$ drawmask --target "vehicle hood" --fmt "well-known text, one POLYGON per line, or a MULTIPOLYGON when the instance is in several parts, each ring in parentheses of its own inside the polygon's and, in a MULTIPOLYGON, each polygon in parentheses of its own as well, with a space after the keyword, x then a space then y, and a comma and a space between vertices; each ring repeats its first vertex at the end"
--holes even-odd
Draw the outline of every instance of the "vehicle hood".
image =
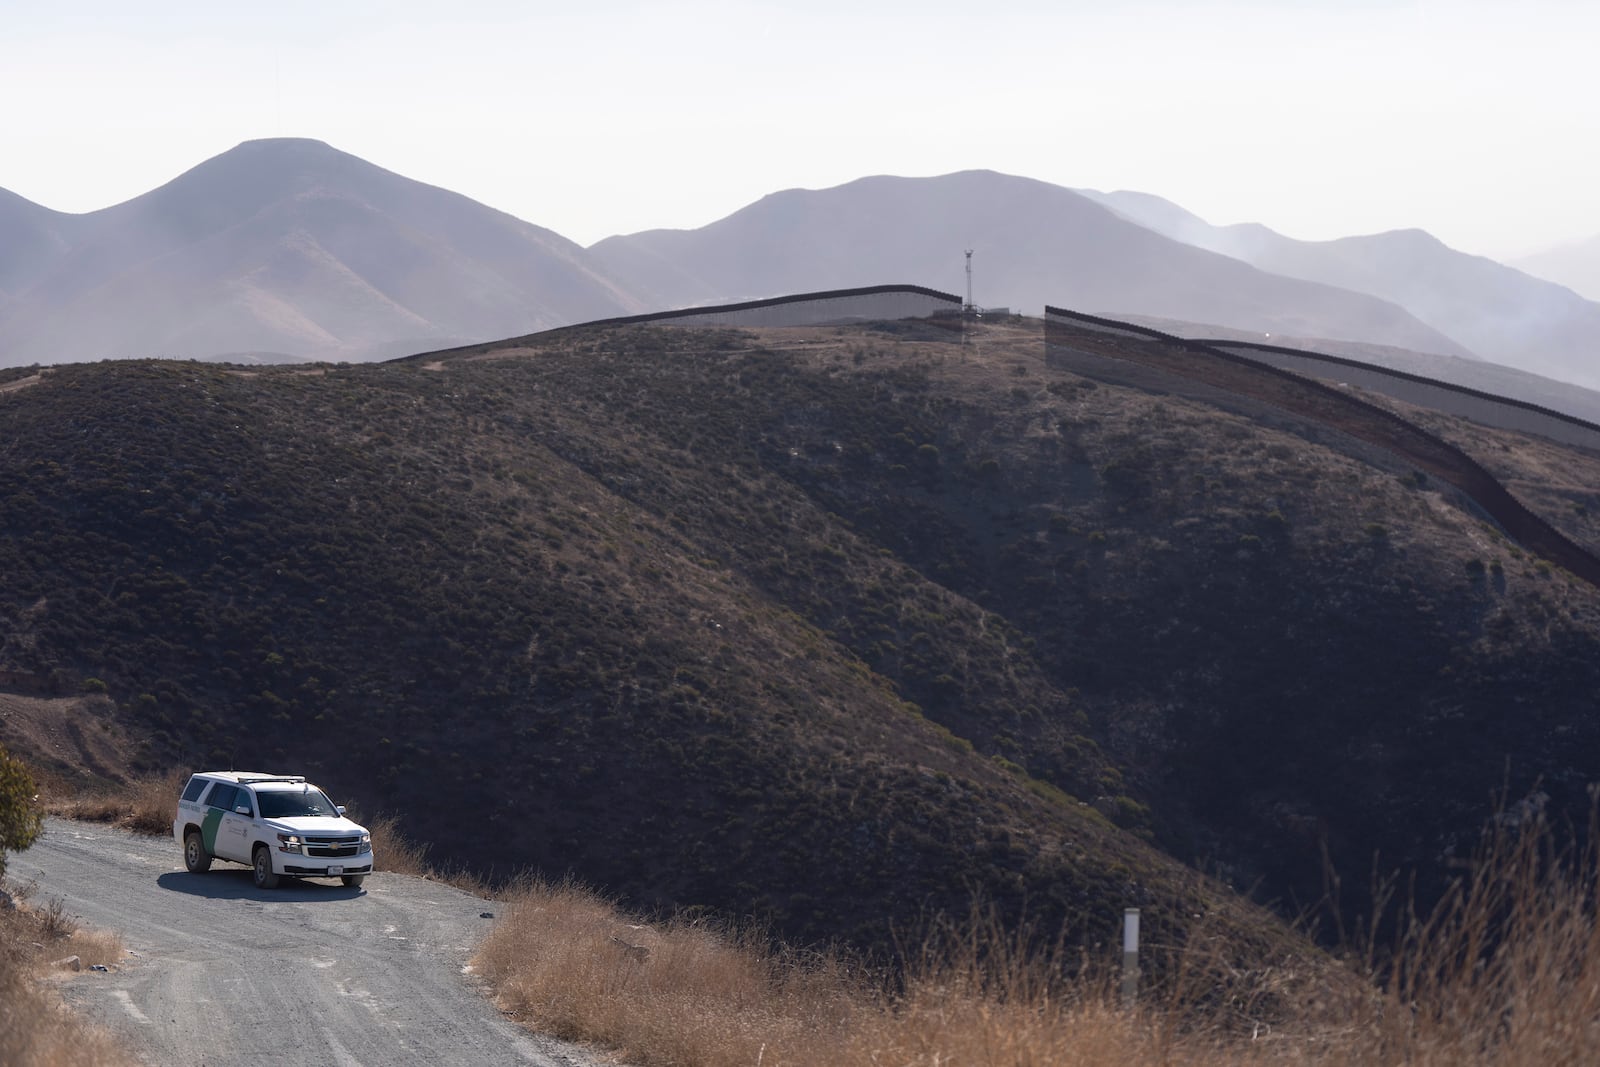
POLYGON ((346 835, 366 833, 366 828, 344 817, 312 816, 278 818, 265 820, 266 825, 281 831, 304 835, 346 835))

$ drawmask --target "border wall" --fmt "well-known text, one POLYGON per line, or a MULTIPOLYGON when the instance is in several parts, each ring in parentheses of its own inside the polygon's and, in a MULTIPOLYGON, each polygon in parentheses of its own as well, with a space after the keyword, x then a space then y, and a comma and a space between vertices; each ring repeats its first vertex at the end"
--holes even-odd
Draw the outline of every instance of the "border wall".
MULTIPOLYGON (((1203 342, 1176 337, 1153 329, 1049 306, 1045 307, 1047 363, 1091 377, 1110 375, 1136 386, 1141 375, 1156 389, 1193 395, 1197 385, 1229 407, 1245 399, 1302 420, 1309 420, 1391 455, 1459 490, 1521 545, 1600 588, 1600 558, 1576 544, 1516 499, 1497 479, 1462 450, 1392 412, 1311 377, 1203 342), (1095 351, 1083 346, 1097 338, 1112 342, 1095 351), (1181 380, 1186 384, 1177 389, 1162 387, 1181 380)), ((1378 465, 1392 469, 1391 461, 1378 465)))
POLYGON ((1355 386, 1409 403, 1465 418, 1493 427, 1538 435, 1566 444, 1600 451, 1600 425, 1538 405, 1347 358, 1263 343, 1220 340, 1199 340, 1202 344, 1298 374, 1355 386))
POLYGON ((799 294, 737 303, 690 308, 600 320, 579 324, 584 327, 642 324, 765 327, 810 326, 931 317, 960 311, 964 303, 959 297, 916 285, 882 285, 877 286, 799 294))
POLYGON ((587 328, 653 324, 710 327, 768 327, 813 326, 920 318, 942 318, 958 315, 964 305, 961 297, 920 286, 903 283, 790 295, 743 302, 679 309, 602 319, 555 327, 535 333, 406 355, 386 362, 398 363, 483 352, 538 337, 546 337, 567 331, 587 328))

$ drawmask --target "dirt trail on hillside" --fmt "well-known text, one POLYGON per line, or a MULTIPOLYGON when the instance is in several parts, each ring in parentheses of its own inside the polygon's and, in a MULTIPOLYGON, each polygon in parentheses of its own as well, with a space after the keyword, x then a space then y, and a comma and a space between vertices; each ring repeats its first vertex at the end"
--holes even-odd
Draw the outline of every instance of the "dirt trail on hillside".
POLYGON ((105 696, 46 697, 0 692, 0 742, 14 755, 52 772, 85 775, 110 781, 123 779, 116 769, 127 765, 132 745, 126 732, 112 721, 113 705, 105 696))
POLYGON ((90 925, 122 934, 132 954, 120 970, 84 974, 64 983, 62 993, 74 1007, 110 1030, 147 1063, 166 1065, 260 1063, 351 1065, 453 1065, 520 1064, 541 1067, 597 1067, 599 1061, 583 1049, 526 1032, 502 1018, 463 968, 490 924, 496 904, 437 883, 379 872, 357 890, 321 882, 288 882, 281 891, 257 891, 246 868, 222 863, 204 876, 186 873, 175 842, 53 818, 34 847, 9 857, 8 881, 37 883, 36 901, 62 897, 65 912, 90 925))
POLYGON ((15 392, 40 383, 43 379, 42 372, 9 382, 0 385, 0 393, 15 392))

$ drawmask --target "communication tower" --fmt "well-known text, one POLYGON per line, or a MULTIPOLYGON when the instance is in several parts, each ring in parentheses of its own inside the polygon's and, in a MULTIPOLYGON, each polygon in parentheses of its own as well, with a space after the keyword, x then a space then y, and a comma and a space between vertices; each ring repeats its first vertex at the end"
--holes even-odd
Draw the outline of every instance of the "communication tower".
POLYGON ((972 262, 973 250, 967 248, 965 252, 966 300, 963 309, 963 314, 970 317, 975 316, 977 312, 973 299, 972 278, 972 262))

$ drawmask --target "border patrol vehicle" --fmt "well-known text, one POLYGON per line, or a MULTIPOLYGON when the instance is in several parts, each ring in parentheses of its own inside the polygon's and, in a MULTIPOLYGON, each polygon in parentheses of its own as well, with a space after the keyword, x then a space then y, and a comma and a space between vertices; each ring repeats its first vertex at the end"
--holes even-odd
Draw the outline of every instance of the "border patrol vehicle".
POLYGON ((174 838, 182 846, 186 870, 202 874, 218 859, 250 865, 257 888, 276 889, 281 877, 339 877, 345 886, 358 887, 373 869, 371 838, 367 829, 345 817, 345 807, 333 804, 324 792, 303 777, 233 771, 216 771, 193 774, 182 793, 173 825, 174 838))

